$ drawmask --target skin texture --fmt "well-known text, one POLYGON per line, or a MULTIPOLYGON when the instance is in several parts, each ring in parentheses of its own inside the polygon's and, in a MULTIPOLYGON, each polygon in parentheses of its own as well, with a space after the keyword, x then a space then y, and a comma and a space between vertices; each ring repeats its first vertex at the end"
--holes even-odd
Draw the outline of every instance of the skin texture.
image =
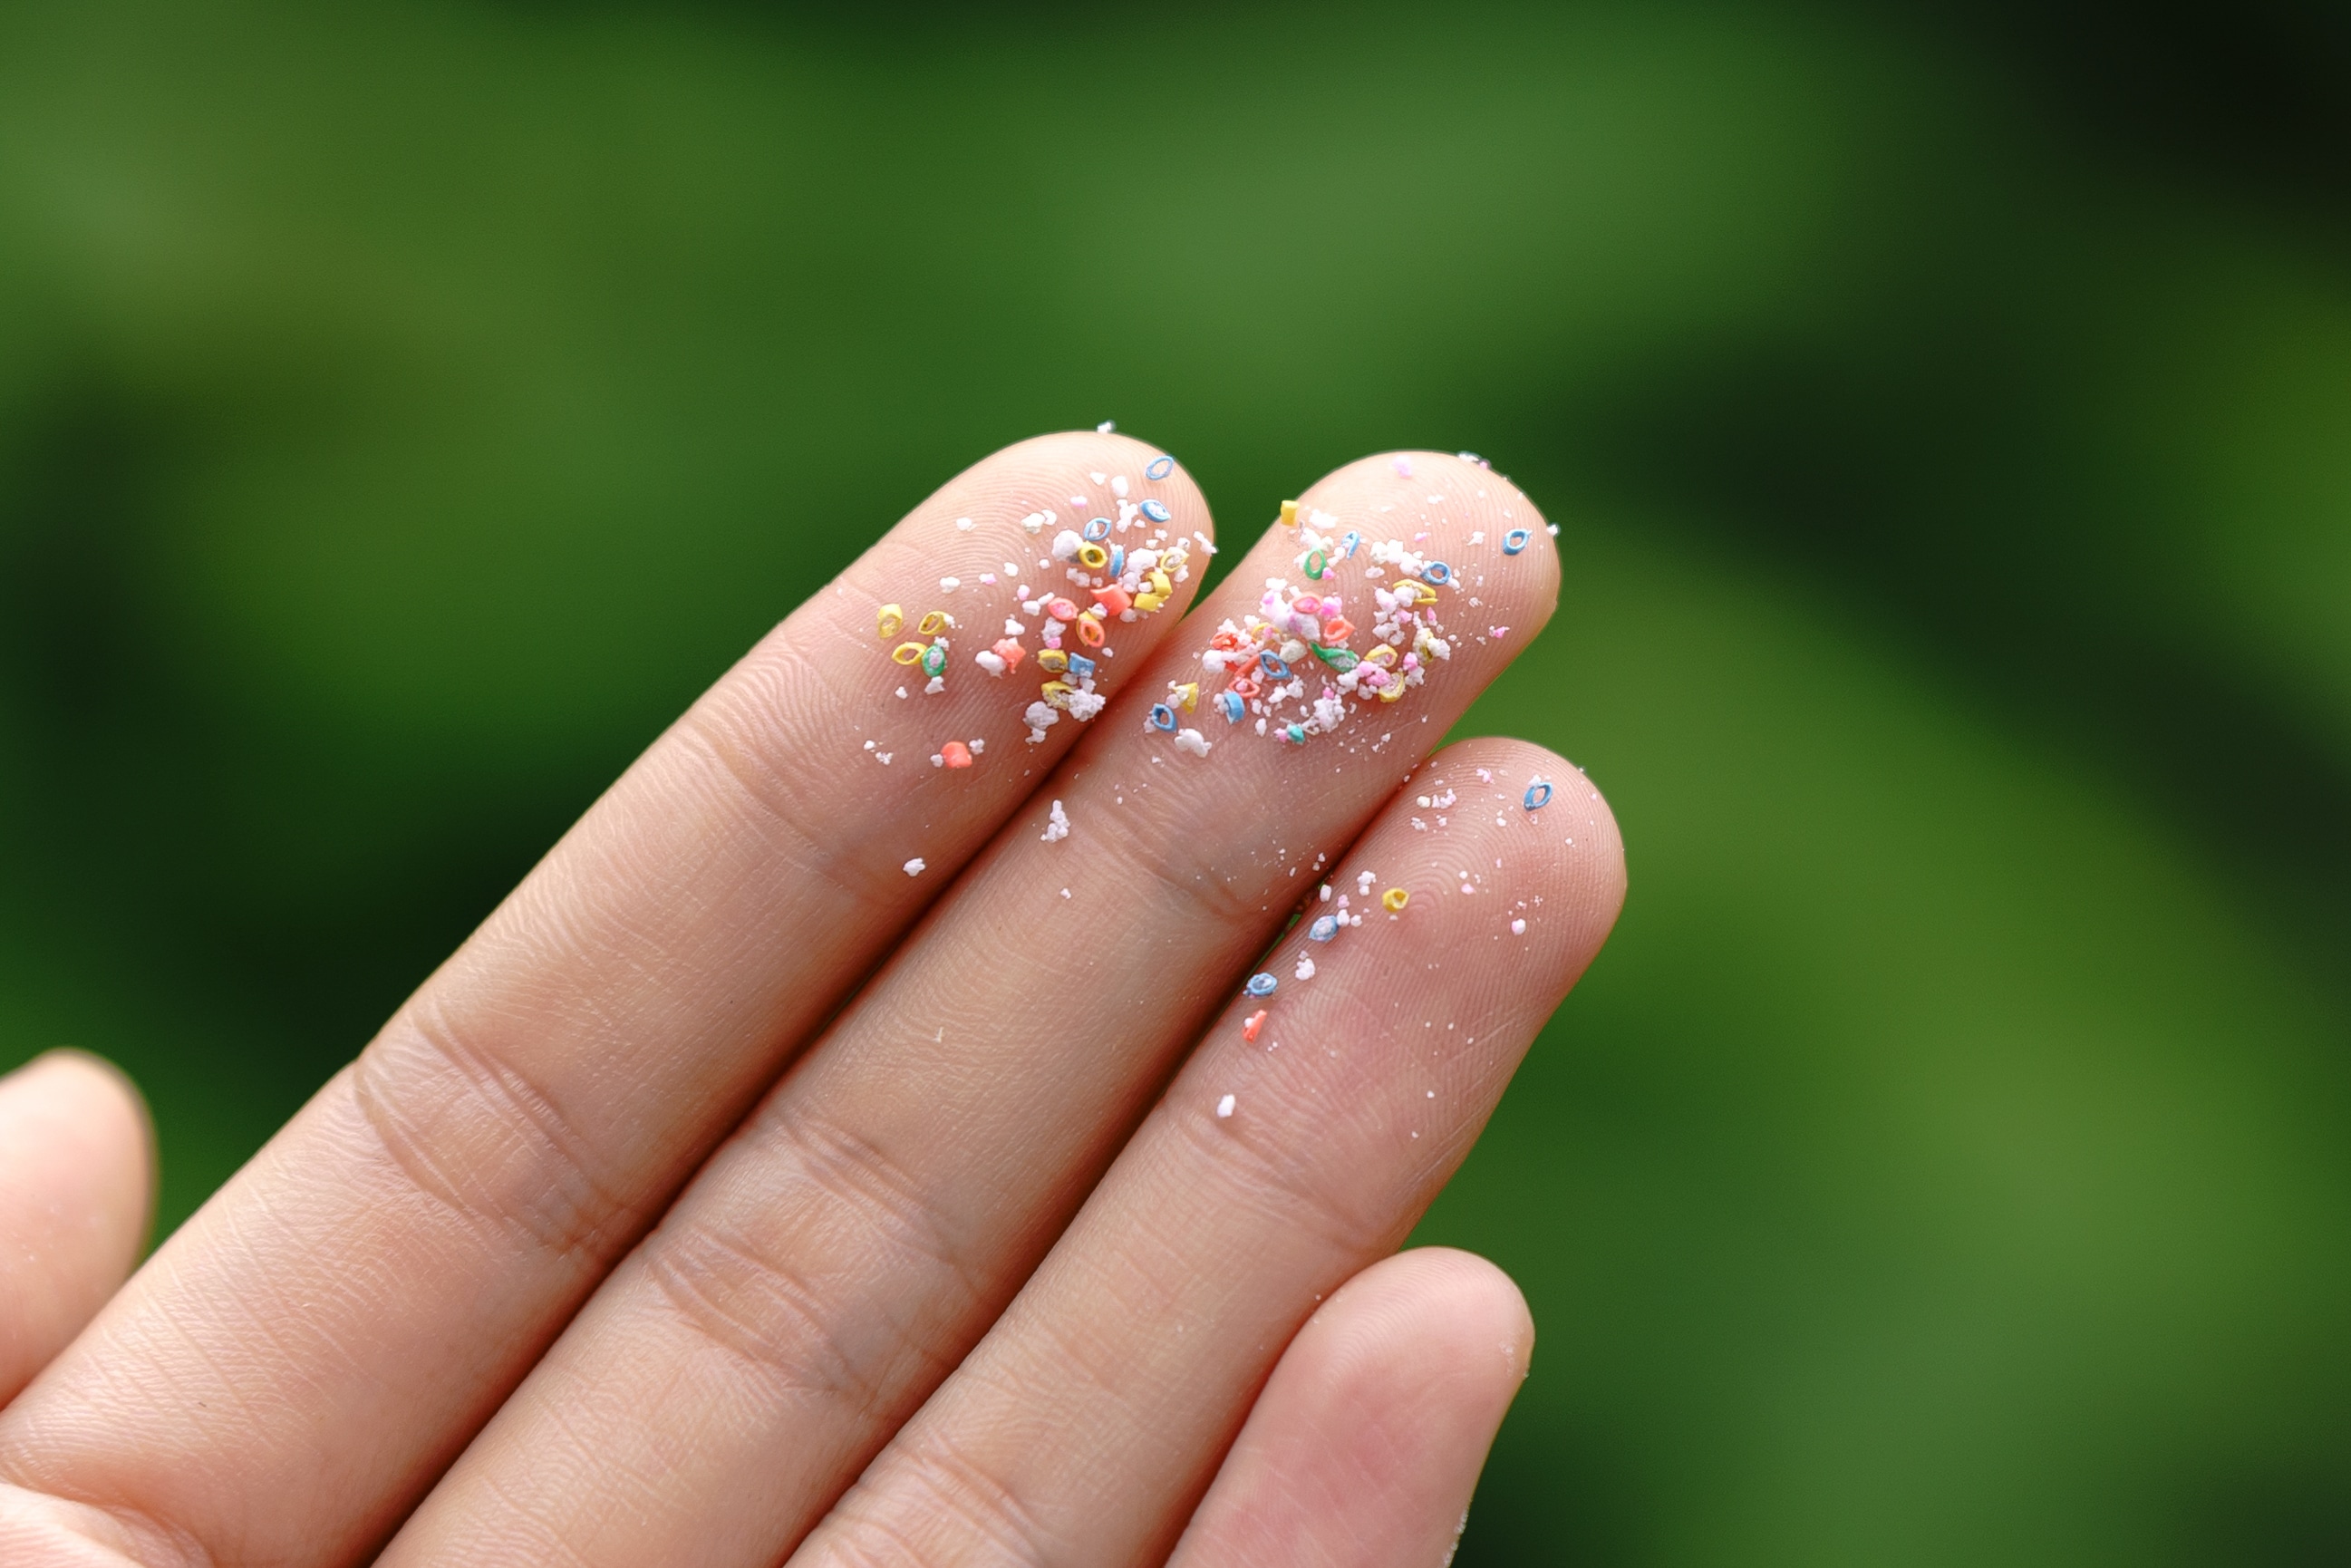
POLYGON ((1314 1313, 1290 1345, 1170 1561, 1171 1568, 1425 1568, 1448 1560, 1486 1452, 1528 1368, 1534 1325, 1516 1285, 1489 1262, 1447 1248, 1401 1253, 1360 1272, 1314 1313))
MULTIPOLYGON (((1512 741, 1472 742, 1429 761, 1437 739, 1552 612, 1559 569, 1532 504, 1484 467, 1426 453, 1351 465, 1303 497, 1367 542, 1405 538, 1458 571, 1427 684, 1297 746, 1192 712, 1211 749, 1195 757, 1144 719, 1274 576, 1298 580, 1298 536, 1274 528, 1197 615, 1178 621, 1198 572, 1157 615, 1112 627, 1100 717, 1029 731, 1035 668, 996 680, 966 661, 996 635, 1011 585, 978 591, 987 570, 1055 583, 1021 517, 1144 472, 1151 448, 1093 434, 1041 438, 997 455, 947 486, 766 639, 640 760, 347 1070, 167 1245, 0 1421, 0 1561, 286 1563, 402 1563, 1163 1562, 1283 1351, 1319 1302, 1393 1250, 1472 1143, 1520 1054, 1604 939, 1623 895, 1623 856, 1604 803, 1568 763, 1512 741), (888 661, 876 608, 957 616, 943 695, 888 661), (1344 892, 1364 921, 1323 944, 1283 925, 1344 892), (1392 915, 1357 888, 1359 869, 1412 896, 1392 915), (985 742, 968 769, 930 765, 946 739, 985 742), (1263 1002, 1239 991, 1258 967, 1284 985, 1263 1002), (1520 799, 1537 776, 1553 784, 1540 812, 1520 799)), ((1449 1351, 1406 1376, 1357 1375, 1353 1399, 1486 1439, 1508 1396, 1449 1351)), ((1448 1535, 1466 1493, 1463 1437, 1406 1466, 1426 1482, 1393 1497, 1448 1535)), ((1177 538, 1212 538, 1205 506, 1179 469, 1151 486, 1177 538)), ((1293 1431, 1350 1406, 1311 1369, 1290 1377, 1293 1431)), ((1425 1271, 1403 1277, 1434 1301, 1486 1286, 1425 1271)), ((1343 585, 1353 614, 1370 620, 1368 552, 1343 585)))
POLYGON ((144 1238, 152 1205, 153 1163, 144 1107, 131 1085, 107 1064, 77 1051, 52 1051, 0 1079, 0 1404, 11 1398, 78 1332, 130 1272, 144 1238))

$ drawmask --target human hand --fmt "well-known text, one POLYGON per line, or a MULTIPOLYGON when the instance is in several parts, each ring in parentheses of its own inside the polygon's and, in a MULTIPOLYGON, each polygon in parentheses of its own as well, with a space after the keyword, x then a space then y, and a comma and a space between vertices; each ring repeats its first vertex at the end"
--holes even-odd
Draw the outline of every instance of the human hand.
MULTIPOLYGON (((1608 810, 1576 769, 1522 742, 1476 740, 1426 755, 1552 609, 1558 565, 1535 507, 1482 465, 1426 453, 1363 461, 1325 478, 1187 619, 1210 539, 1207 510, 1185 474, 1123 436, 1077 433, 1018 444, 958 476, 759 643, 632 767, 347 1068, 152 1259, 0 1417, 0 1561, 14 1565, 444 1563, 1425 1564, 1443 1554, 1532 1345, 1523 1302, 1492 1266, 1441 1249, 1390 1256, 1472 1143, 1522 1052, 1604 939, 1623 896, 1622 852, 1608 810), (1075 621, 1094 546, 1159 556, 1097 615, 1075 621), (931 611, 951 616, 936 695, 925 693, 931 611), (1247 616, 1292 622, 1259 639, 1247 616)), ((94 1245, 59 1301, 93 1302, 130 1252, 94 1245)))

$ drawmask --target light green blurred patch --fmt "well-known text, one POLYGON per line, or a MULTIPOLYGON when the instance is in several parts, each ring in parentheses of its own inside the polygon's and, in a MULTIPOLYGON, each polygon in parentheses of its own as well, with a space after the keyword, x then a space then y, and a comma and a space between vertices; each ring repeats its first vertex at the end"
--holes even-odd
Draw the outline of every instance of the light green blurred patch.
POLYGON ((1616 936, 1531 1056, 1492 1128, 1420 1235, 1487 1251, 1520 1278, 1535 1307, 1542 1345, 1471 1531, 1464 1562, 2034 1563, 2204 1562, 2259 1510, 2284 1537, 2337 1507, 2351 1477, 2341 1409, 2351 1386, 2351 1269, 2338 1242, 2351 1216, 2351 1152, 2340 1134, 2351 1094, 2339 1004, 2262 949, 2171 833, 2097 779, 2020 745, 1948 687, 1851 629, 1802 584, 1723 565, 1667 529, 1613 520, 1570 528, 1561 615, 1463 727, 1530 736, 1579 760, 1615 807, 1628 844, 1632 894, 1616 936))

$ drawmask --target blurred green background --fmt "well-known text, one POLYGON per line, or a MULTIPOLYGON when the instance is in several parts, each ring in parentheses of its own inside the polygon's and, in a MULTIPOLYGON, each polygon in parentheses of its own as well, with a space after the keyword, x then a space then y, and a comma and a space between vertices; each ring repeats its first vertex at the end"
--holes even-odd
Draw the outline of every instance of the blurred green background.
POLYGON ((0 1066, 69 1040, 125 1063, 154 1102, 173 1225, 339 1064, 664 721, 751 640, 943 477, 1007 440, 1109 418, 1183 456, 1238 537, 1325 467, 1390 444, 1484 451, 1564 525, 1562 614, 1468 727, 1528 734, 1584 764, 1622 817, 1634 883, 1624 922, 1423 1234, 1488 1251, 1525 1284, 1544 1339, 1481 1491, 1464 1563, 2322 1563, 2351 1559, 2351 28, 2331 10, 1972 5, 755 7, 483 4, 11 6, 0 26, 0 1066))

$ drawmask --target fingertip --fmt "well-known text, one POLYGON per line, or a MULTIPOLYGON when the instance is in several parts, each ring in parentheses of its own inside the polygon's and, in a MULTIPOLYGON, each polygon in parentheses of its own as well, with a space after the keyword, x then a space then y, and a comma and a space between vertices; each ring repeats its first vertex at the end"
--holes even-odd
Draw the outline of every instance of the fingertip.
POLYGON ((10 1395, 71 1337, 128 1275, 143 1245, 153 1207, 154 1169, 152 1133, 143 1100, 126 1076, 108 1061, 78 1050, 49 1051, 0 1080, 0 1401, 10 1395))
POLYGON ((1339 1358, 1358 1364, 1362 1374, 1386 1379, 1404 1363, 1416 1364, 1437 1383, 1489 1385, 1506 1405, 1531 1364, 1535 1324, 1523 1294, 1507 1271, 1476 1253, 1434 1245, 1399 1252, 1367 1268, 1349 1281, 1311 1319, 1309 1326, 1341 1342, 1339 1358))
POLYGON ((1516 857, 1580 921, 1586 962, 1620 915, 1626 893, 1625 851, 1619 825, 1604 794, 1581 767, 1547 747, 1514 737, 1479 737, 1457 742, 1437 752, 1406 780, 1403 793, 1408 803, 1420 799, 1416 792, 1447 788, 1458 795, 1475 794, 1482 810, 1456 812, 1447 823, 1479 836, 1493 855, 1516 857))

